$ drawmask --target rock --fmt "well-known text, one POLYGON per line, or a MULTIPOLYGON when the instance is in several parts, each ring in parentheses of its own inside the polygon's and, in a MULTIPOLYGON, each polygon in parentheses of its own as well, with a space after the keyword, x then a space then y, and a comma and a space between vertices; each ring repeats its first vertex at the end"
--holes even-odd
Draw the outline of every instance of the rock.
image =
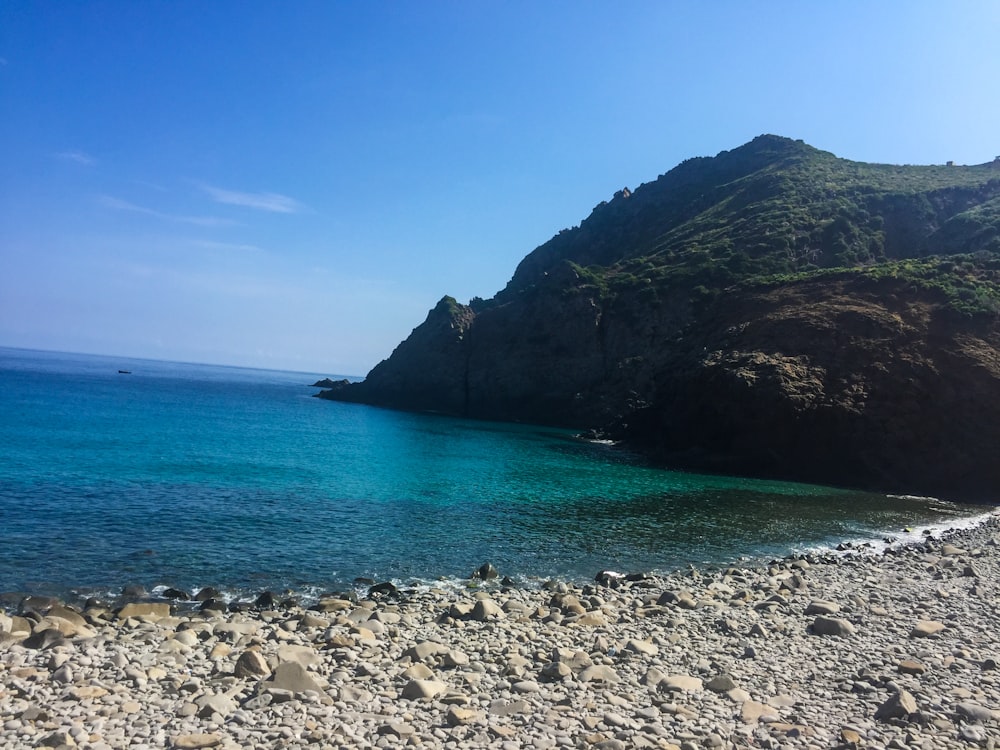
POLYGON ((39 741, 38 746, 56 748, 64 746, 72 747, 77 744, 68 731, 60 730, 48 734, 39 741))
POLYGON ((72 687, 68 692, 71 697, 79 701, 92 700, 107 695, 109 691, 103 687, 91 685, 72 687))
MULTIPOLYGON (((142 599, 148 597, 148 593, 142 585, 133 584, 124 586, 121 593, 122 599, 129 600, 142 599)), ((146 554, 152 554, 152 550, 146 550, 146 554)))
POLYGON ((914 698, 909 692, 902 690, 893 695, 877 708, 874 719, 883 721, 891 719, 905 719, 911 714, 915 713, 918 707, 914 698))
POLYGON ((618 572, 606 570, 602 570, 597 573, 594 581, 601 585, 614 588, 620 585, 625 580, 625 575, 618 572))
POLYGON ((398 589, 392 582, 381 582, 369 588, 369 597, 374 598, 395 597, 398 593, 398 589))
POLYGON ((607 620, 600 612, 588 612, 577 619, 571 624, 584 627, 606 627, 608 624, 607 620))
POLYGON ((844 742, 854 745, 860 744, 862 737, 861 733, 855 729, 848 727, 843 727, 840 732, 841 738, 844 742))
POLYGON ((747 724, 755 724, 759 722, 769 723, 778 721, 779 717, 775 708, 759 702, 751 700, 747 700, 741 705, 740 712, 741 720, 747 724))
POLYGON ((425 663, 436 661, 433 657, 446 653, 449 649, 443 644, 431 641, 423 641, 407 649, 403 652, 401 658, 408 658, 413 662, 425 663))
POLYGON ((190 595, 186 592, 182 590, 174 588, 166 588, 162 594, 163 598, 174 600, 186 601, 191 599, 190 595))
POLYGON ((223 738, 218 734, 188 734, 175 737, 172 742, 172 747, 182 750, 197 750, 203 748, 209 748, 216 747, 222 744, 223 738))
POLYGON ((307 611, 300 619, 300 626, 304 628, 317 628, 324 629, 330 626, 330 622, 307 611))
POLYGON ((984 727, 976 725, 964 725, 959 728, 959 735, 966 741, 977 744, 981 744, 986 742, 988 735, 984 727))
POLYGON ((282 663, 278 665, 269 681, 261 683, 263 689, 271 689, 286 690, 296 694, 308 691, 322 692, 322 688, 311 675, 307 672, 305 667, 299 662, 292 661, 282 663))
POLYGON ((280 662, 297 662, 305 667, 311 667, 317 665, 322 661, 321 657, 311 647, 295 645, 283 645, 278 648, 277 655, 280 662))
POLYGON ((659 684, 659 689, 671 692, 700 692, 703 688, 702 680, 698 678, 688 675, 675 675, 667 675, 659 684))
POLYGON ((726 692, 727 697, 733 702, 741 705, 751 699, 751 695, 746 691, 741 688, 736 687, 726 692))
POLYGON ((705 687, 712 692, 721 693, 726 693, 735 689, 737 685, 730 675, 724 674, 715 677, 705 683, 705 687))
POLYGON ((47 628, 47 629, 36 631, 22 641, 22 645, 26 648, 38 650, 46 650, 65 645, 67 641, 63 634, 57 628, 47 628))
POLYGON ((426 665, 420 662, 413 664, 402 673, 403 676, 409 679, 431 679, 434 675, 433 671, 426 665))
POLYGON ((972 701, 965 701, 956 704, 955 709, 956 713, 961 717, 969 721, 983 723, 992 721, 994 717, 994 712, 990 709, 972 701))
POLYGON ((482 713, 476 710, 452 705, 448 709, 446 713, 446 722, 450 727, 462 726, 481 721, 485 718, 482 713))
POLYGON ((620 679, 617 673, 612 667, 605 665, 592 665, 582 670, 578 675, 578 680, 582 682, 618 683, 620 679))
POLYGON ((629 651, 636 654, 647 656, 656 656, 659 652, 659 648, 654 644, 647 640, 629 639, 625 646, 625 650, 629 651))
POLYGON ((272 609, 276 606, 277 602, 276 598, 272 592, 268 591, 262 591, 256 598, 252 606, 257 609, 272 609))
POLYGON ((214 714, 218 714, 225 719, 236 710, 236 703, 226 695, 222 694, 211 694, 202 696, 194 702, 198 709, 197 717, 205 719, 211 718, 214 714))
POLYGON ((377 732, 378 736, 394 737, 398 740, 408 739, 416 733, 414 727, 403 722, 393 721, 378 727, 377 732))
POLYGON ((50 679, 57 683, 68 684, 73 682, 73 672, 69 664, 64 664, 53 672, 50 679))
POLYGON ((441 666, 447 668, 454 668, 468 666, 470 663, 470 656, 464 652, 452 649, 444 653, 441 658, 441 666))
POLYGON ((856 631, 854 625, 848 621, 843 619, 820 615, 816 617, 812 625, 812 630, 814 634, 828 636, 845 637, 854 634, 856 631))
POLYGON ((491 564, 493 563, 486 562, 475 571, 472 578, 483 580, 492 580, 498 577, 499 574, 497 569, 491 564))
POLYGON ((806 615, 828 615, 840 612, 841 608, 838 603, 822 600, 813 600, 807 606, 804 613, 806 615))
POLYGON ((472 619, 479 621, 484 621, 492 619, 500 619, 506 616, 502 609, 496 602, 491 599, 480 599, 476 601, 471 614, 472 619))
POLYGON ((264 677, 270 674, 271 670, 267 662, 259 650, 252 649, 248 649, 241 654, 237 660, 234 669, 234 676, 241 678, 247 678, 252 679, 264 677))
POLYGON ((364 688, 348 684, 341 687, 339 693, 339 700, 347 703, 360 702, 369 702, 372 698, 372 693, 364 688))
POLYGON ((124 605, 116 614, 118 620, 124 620, 130 618, 148 619, 154 621, 171 615, 170 603, 142 602, 136 602, 124 605))
POLYGON ((919 675, 926 673, 926 667, 922 664, 913 660, 903 660, 898 663, 897 667, 899 672, 904 674, 919 675))
POLYGON ((910 638, 931 637, 944 630, 946 626, 942 623, 935 621, 918 621, 910 633, 910 638))
POLYGON ((528 693, 537 693, 541 689, 538 683, 532 680, 522 680, 511 685, 511 688, 514 692, 523 694, 528 693))
POLYGON ((447 691, 447 685, 441 681, 433 680, 415 679, 409 681, 403 688, 400 694, 402 698, 410 700, 430 700, 447 691))
POLYGON ((544 665, 540 672, 540 677, 544 680, 551 682, 562 680, 573 674, 572 670, 567 664, 560 662, 549 662, 544 665))

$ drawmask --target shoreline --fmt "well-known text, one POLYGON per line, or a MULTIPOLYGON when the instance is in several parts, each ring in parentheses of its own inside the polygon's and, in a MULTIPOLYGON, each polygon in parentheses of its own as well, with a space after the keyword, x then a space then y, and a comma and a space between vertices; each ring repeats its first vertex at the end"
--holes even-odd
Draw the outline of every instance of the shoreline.
POLYGON ((968 748, 995 744, 1000 710, 1000 516, 995 511, 977 525, 878 553, 792 555, 769 564, 682 571, 604 585, 549 582, 537 588, 507 587, 490 580, 473 589, 426 589, 357 601, 327 597, 311 607, 238 612, 171 611, 166 601, 135 602, 118 611, 96 606, 81 612, 52 603, 13 617, 0 614, 0 746, 71 747, 393 747, 403 744, 433 747, 655 747, 673 749, 767 747, 968 748))
MULTIPOLYGON (((473 576, 467 574, 430 577, 413 576, 384 578, 365 574, 361 578, 336 580, 332 583, 300 583, 289 586, 258 587, 225 585, 209 579, 197 585, 174 585, 172 575, 164 574, 142 580, 142 576, 126 579, 116 585, 35 584, 24 588, 0 589, 0 612, 15 613, 23 598, 55 599, 82 610, 88 601, 98 600, 107 608, 141 600, 167 601, 187 611, 198 604, 194 599, 200 591, 212 589, 223 602, 237 604, 246 609, 261 595, 283 600, 293 599, 304 608, 312 607, 320 598, 337 593, 365 596, 369 586, 378 582, 389 581, 400 589, 421 590, 440 588, 459 591, 466 590, 473 576), (183 596, 162 596, 165 591, 182 592, 183 596)), ((1000 515, 1000 506, 982 505, 978 514, 948 516, 902 528, 866 529, 831 537, 823 542, 804 542, 730 556, 722 560, 687 560, 666 568, 620 568, 626 572, 642 572, 657 578, 667 578, 692 566, 701 570, 713 571, 732 565, 759 567, 776 558, 801 555, 822 556, 830 554, 865 555, 882 554, 886 548, 898 548, 922 543, 927 534, 937 537, 978 526, 1000 515)), ((510 575, 510 584, 534 590, 552 578, 577 586, 589 584, 599 568, 595 567, 584 573, 540 573, 501 569, 501 576, 510 575)), ((935 501, 947 507, 963 505, 933 498, 902 495, 891 496, 904 500, 935 501)), ((976 506, 964 506, 966 510, 976 506)))

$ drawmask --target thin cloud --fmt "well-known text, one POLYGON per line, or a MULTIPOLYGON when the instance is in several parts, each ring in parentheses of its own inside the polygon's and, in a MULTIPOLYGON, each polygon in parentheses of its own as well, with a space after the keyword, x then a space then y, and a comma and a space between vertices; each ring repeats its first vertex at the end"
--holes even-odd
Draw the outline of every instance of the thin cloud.
POLYGON ((258 193, 251 193, 228 190, 209 185, 201 184, 201 189, 209 195, 215 202, 277 213, 297 213, 303 208, 297 201, 290 197, 281 194, 268 192, 258 193))
POLYGON ((263 249, 256 245, 239 243, 229 243, 204 240, 198 240, 191 242, 194 246, 210 250, 255 253, 263 253, 263 249))
POLYGON ((104 207, 115 210, 136 213, 167 221, 189 224, 206 227, 213 227, 234 226, 236 222, 223 218, 208 216, 195 216, 175 215, 162 212, 132 203, 128 201, 109 195, 98 195, 98 202, 104 207))
POLYGON ((55 153, 54 157, 67 161, 71 161, 83 166, 94 166, 98 161, 90 155, 82 151, 73 150, 55 153))

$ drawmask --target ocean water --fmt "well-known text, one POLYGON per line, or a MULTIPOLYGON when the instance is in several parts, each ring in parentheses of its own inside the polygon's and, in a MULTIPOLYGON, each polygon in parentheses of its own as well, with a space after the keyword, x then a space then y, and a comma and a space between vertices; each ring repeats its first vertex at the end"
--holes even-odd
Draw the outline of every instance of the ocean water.
POLYGON ((603 569, 660 571, 770 557, 852 541, 918 537, 923 528, 975 523, 987 508, 781 482, 707 476, 651 468, 614 447, 586 442, 563 430, 412 414, 316 399, 310 383, 330 373, 284 372, 0 348, 0 592, 111 594, 128 584, 196 589, 209 584, 239 597, 267 590, 310 596, 351 586, 357 577, 408 582, 462 579, 486 560, 511 577, 528 582, 552 576, 584 581, 603 569))

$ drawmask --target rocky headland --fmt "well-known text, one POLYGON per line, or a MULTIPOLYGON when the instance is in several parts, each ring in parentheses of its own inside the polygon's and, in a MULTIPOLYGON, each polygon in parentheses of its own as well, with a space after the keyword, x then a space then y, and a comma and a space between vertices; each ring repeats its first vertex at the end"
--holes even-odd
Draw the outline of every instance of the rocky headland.
POLYGON ((231 607, 214 599, 198 604, 144 599, 110 606, 92 600, 82 607, 31 597, 0 618, 0 746, 7 748, 351 748, 413 746, 463 748, 658 748, 670 750, 713 748, 892 748, 900 750, 994 747, 1000 730, 1000 523, 995 515, 983 525, 880 554, 794 556, 762 566, 687 571, 665 576, 605 574, 589 586, 550 581, 528 588, 510 585, 487 566, 467 590, 403 589, 380 583, 361 596, 331 593, 306 606, 264 595, 253 606, 231 607))
POLYGON ((994 460, 1000 425, 1000 162, 971 166, 896 166, 852 162, 789 139, 765 135, 733 151, 686 161, 654 181, 598 205, 580 226, 563 231, 524 258, 505 289, 489 300, 441 299, 422 324, 360 383, 328 383, 321 397, 420 411, 567 426, 614 438, 668 466, 993 502, 1000 483, 1000 463, 994 460))

